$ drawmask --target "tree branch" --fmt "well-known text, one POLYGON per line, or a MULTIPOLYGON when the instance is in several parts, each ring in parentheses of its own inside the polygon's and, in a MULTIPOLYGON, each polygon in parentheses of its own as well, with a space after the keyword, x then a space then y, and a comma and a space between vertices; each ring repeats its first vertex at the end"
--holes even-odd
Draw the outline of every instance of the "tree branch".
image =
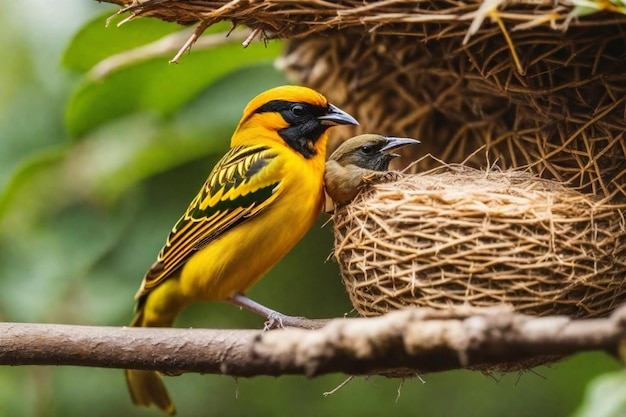
POLYGON ((448 311, 425 309, 409 309, 374 318, 334 319, 321 328, 312 330, 289 328, 264 333, 254 330, 175 329, 98 327, 46 324, 0 323, 0 365, 66 365, 159 370, 170 374, 184 372, 214 373, 241 376, 300 374, 311 376, 328 373, 405 375, 469 367, 484 369, 522 361, 536 361, 546 357, 558 357, 583 351, 600 350, 615 354, 626 335, 626 308, 621 307, 610 318, 578 320, 557 316, 540 318, 520 315, 503 308, 480 309, 472 308, 455 308, 448 311))

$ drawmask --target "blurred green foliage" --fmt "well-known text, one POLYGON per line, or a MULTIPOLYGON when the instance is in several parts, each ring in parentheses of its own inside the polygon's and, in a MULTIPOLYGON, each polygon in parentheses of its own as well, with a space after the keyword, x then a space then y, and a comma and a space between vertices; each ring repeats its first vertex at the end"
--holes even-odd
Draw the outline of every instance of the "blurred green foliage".
POLYGON ((626 416, 626 373, 622 371, 602 375, 596 378, 590 383, 582 405, 573 416, 575 417, 609 417, 626 416))
MULTIPOLYGON (((202 183, 213 164, 228 147, 229 138, 247 101, 261 91, 289 81, 272 66, 281 49, 281 42, 255 43, 244 51, 236 42, 184 55, 179 65, 168 64, 171 55, 154 58, 115 71, 99 80, 88 71, 101 60, 180 30, 178 26, 144 18, 120 26, 105 27, 105 18, 117 9, 95 2, 12 2, 1 0, 0 29, 3 64, 0 68, 0 314, 1 320, 111 325, 125 325, 132 319, 133 296, 148 266, 152 263, 169 230, 202 183)), ((568 416, 580 405, 588 380, 620 366, 605 355, 587 354, 521 374, 488 376, 468 371, 424 375, 425 384, 416 379, 405 382, 399 401, 395 401, 400 381, 377 377, 356 379, 331 397, 321 395, 346 379, 344 375, 332 375, 310 380, 299 377, 242 379, 192 374, 166 379, 181 416, 217 415, 222 416, 416 415, 425 416, 568 416)), ((136 416, 161 415, 156 411, 136 408, 130 403, 121 371, 70 367, 18 367, 0 369, 0 416, 136 416)), ((249 293, 254 299, 288 314, 325 318, 353 314, 334 263, 326 260, 332 248, 331 230, 320 221, 307 237, 249 293)), ((240 328, 260 328, 262 319, 227 305, 216 303, 192 306, 180 316, 177 326, 240 328)), ((623 394, 624 375, 595 384, 577 416, 590 416, 604 386, 617 397, 623 394)), ((624 410, 617 399, 612 410, 624 410)))

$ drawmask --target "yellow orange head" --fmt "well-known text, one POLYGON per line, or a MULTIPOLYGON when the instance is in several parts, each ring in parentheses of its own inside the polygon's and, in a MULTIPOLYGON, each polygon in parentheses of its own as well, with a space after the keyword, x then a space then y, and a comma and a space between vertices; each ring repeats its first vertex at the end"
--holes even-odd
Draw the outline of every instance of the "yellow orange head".
POLYGON ((325 153, 327 129, 332 126, 342 124, 358 125, 357 121, 351 116, 328 102, 324 96, 316 91, 309 88, 297 86, 282 86, 265 91, 250 101, 244 110, 243 116, 233 137, 231 145, 249 145, 254 144, 256 138, 263 137, 282 142, 301 154, 306 158, 325 153))

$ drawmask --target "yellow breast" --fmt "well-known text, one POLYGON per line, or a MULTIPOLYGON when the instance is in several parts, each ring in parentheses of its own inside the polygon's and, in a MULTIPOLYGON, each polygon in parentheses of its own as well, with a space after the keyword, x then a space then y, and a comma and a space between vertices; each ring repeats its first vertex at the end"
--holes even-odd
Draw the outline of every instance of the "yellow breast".
POLYGON ((224 300, 236 292, 244 292, 293 248, 314 223, 321 210, 323 195, 322 181, 324 161, 323 156, 314 160, 307 160, 291 152, 282 152, 273 160, 272 174, 282 179, 276 200, 254 217, 238 225, 192 256, 182 268, 180 282, 182 292, 191 299, 202 300, 224 300))

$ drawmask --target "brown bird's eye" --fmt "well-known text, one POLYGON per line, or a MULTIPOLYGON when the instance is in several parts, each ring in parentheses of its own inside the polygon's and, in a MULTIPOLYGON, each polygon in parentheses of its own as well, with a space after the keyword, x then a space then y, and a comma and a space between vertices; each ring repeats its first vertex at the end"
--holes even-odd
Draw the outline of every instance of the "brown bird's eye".
POLYGON ((363 145, 361 148, 361 152, 367 155, 369 155, 373 153, 373 149, 371 146, 367 145, 363 145))
POLYGON ((306 114, 306 110, 302 105, 296 104, 292 106, 291 106, 290 110, 293 115, 299 117, 303 116, 306 114))

